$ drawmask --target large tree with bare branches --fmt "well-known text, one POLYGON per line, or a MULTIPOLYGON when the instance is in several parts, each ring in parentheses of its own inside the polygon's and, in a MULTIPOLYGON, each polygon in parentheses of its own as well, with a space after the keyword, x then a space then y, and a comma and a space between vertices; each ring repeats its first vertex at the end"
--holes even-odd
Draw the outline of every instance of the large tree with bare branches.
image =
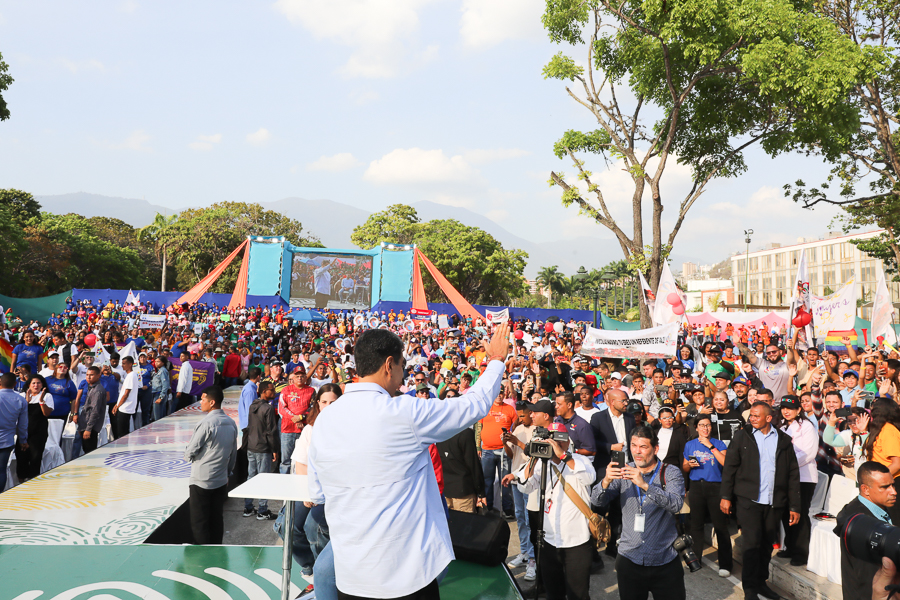
MULTIPOLYGON (((560 172, 551 172, 550 184, 561 187, 564 205, 576 204, 581 212, 613 232, 633 269, 641 270, 655 288, 663 266, 688 213, 714 178, 732 177, 746 170, 743 152, 756 143, 771 155, 814 144, 828 156, 836 157, 847 138, 858 128, 858 113, 844 101, 852 87, 871 73, 873 60, 865 51, 841 34, 831 21, 812 10, 813 2, 778 0, 548 0, 543 22, 551 39, 587 55, 583 66, 561 51, 544 68, 545 77, 576 83, 575 89, 566 86, 567 93, 590 113, 600 126, 594 131, 567 131, 555 145, 556 156, 570 159, 577 173, 573 180, 560 172), (633 181, 630 225, 617 219, 587 163, 592 155, 600 155, 608 168, 619 162, 633 181), (692 182, 687 194, 669 200, 663 176, 673 160, 690 167, 692 182), (668 232, 663 231, 663 210, 675 211, 667 220, 668 232)), ((651 317, 642 305, 641 324, 649 326, 651 317)))

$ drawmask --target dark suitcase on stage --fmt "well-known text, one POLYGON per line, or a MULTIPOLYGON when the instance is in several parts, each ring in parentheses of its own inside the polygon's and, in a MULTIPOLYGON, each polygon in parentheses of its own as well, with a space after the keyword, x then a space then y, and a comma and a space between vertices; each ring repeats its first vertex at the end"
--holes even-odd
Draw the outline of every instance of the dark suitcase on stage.
POLYGON ((502 564, 507 557, 510 534, 510 526, 502 517, 491 515, 481 515, 450 510, 448 518, 449 529, 454 551, 457 559, 492 566, 502 564))

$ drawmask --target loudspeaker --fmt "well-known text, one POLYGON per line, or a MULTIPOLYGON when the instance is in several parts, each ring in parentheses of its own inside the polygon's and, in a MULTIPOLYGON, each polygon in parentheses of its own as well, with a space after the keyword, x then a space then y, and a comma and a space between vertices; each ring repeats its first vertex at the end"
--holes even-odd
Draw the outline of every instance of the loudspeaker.
POLYGON ((471 513, 449 510, 448 524, 454 551, 457 559, 490 566, 501 565, 507 557, 510 534, 509 524, 501 517, 494 515, 480 515, 471 513))

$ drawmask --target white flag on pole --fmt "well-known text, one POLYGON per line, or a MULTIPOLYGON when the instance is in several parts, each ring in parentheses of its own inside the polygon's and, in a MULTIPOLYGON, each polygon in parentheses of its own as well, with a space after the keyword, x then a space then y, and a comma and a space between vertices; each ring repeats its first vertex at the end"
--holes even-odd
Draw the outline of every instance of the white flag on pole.
POLYGON ((897 337, 893 327, 893 315, 894 309, 891 295, 886 280, 883 268, 879 268, 877 272, 875 293, 873 304, 871 323, 871 334, 870 338, 877 338, 883 336, 883 342, 892 346, 897 346, 897 337))
POLYGON ((805 351, 810 346, 813 332, 812 317, 812 304, 805 249, 801 253, 794 284, 788 328, 794 329, 793 320, 805 314, 810 314, 810 322, 801 328, 797 342, 797 349, 805 351))
POLYGON ((655 306, 652 315, 654 325, 659 326, 682 321, 686 307, 686 295, 678 287, 667 263, 664 262, 657 292, 655 306), (675 308, 681 306, 681 314, 676 313, 675 308), (674 303, 669 300, 677 300, 674 303))
POLYGON ((652 316, 655 310, 656 296, 654 292, 650 288, 642 272, 638 270, 642 292, 642 298, 644 302, 648 307, 649 312, 652 316))
POLYGON ((126 298, 125 303, 135 305, 139 304, 140 300, 140 296, 134 294, 132 290, 129 290, 128 294, 126 298))

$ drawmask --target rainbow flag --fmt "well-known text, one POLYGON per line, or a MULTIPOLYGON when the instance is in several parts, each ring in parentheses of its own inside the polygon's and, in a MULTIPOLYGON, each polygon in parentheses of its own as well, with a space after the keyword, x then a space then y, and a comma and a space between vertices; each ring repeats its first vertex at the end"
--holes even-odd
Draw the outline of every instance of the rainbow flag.
POLYGON ((825 350, 832 352, 840 356, 847 356, 848 354, 846 347, 843 341, 845 337, 850 339, 850 343, 853 347, 857 345, 858 337, 855 330, 834 330, 828 332, 824 342, 824 346, 825 350))
POLYGON ((4 339, 0 339, 0 373, 5 373, 10 371, 12 360, 13 348, 11 344, 4 339))

